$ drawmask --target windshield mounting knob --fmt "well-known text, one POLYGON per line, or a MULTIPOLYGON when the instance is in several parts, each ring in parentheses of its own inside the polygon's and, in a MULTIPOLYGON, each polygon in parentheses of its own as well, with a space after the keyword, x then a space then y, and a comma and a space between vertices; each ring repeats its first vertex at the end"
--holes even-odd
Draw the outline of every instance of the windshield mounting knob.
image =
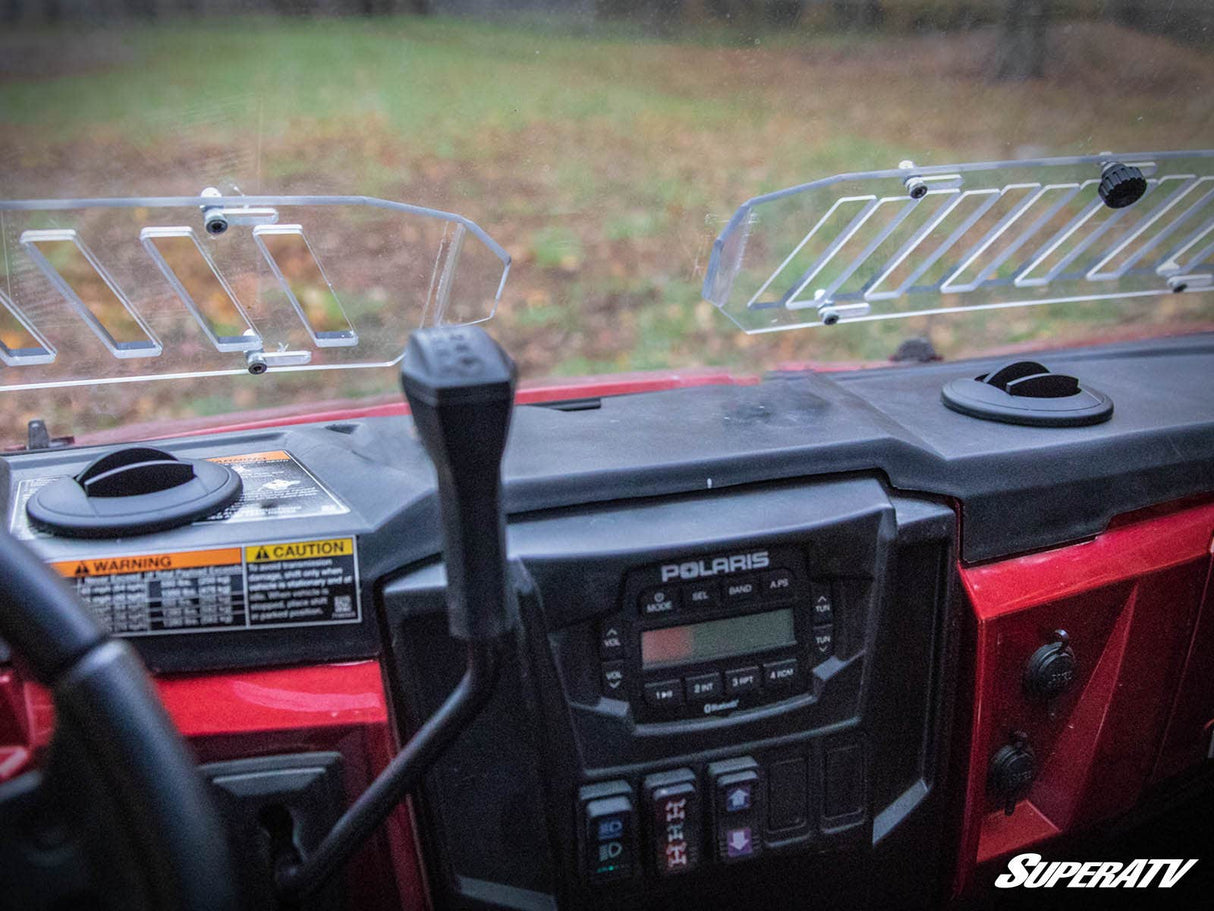
POLYGON ((1110 162, 1103 167, 1098 193, 1105 205, 1114 209, 1125 208, 1137 202, 1146 192, 1148 184, 1141 170, 1137 167, 1119 162, 1110 162))

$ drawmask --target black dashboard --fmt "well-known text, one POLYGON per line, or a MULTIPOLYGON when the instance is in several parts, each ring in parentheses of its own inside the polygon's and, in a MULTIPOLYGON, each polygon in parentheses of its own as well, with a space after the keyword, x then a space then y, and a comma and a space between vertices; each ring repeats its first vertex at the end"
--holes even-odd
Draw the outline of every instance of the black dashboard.
MULTIPOLYGON (((943 407, 939 389, 950 380, 991 370, 997 362, 970 362, 823 374, 775 374, 757 385, 717 386, 516 408, 503 471, 511 568, 521 621, 493 704, 429 775, 421 803, 434 887, 452 906, 584 907, 642 901, 652 906, 783 906, 791 895, 812 894, 837 904, 916 904, 937 893, 949 844, 945 782, 962 632, 953 567, 1077 541, 1100 532, 1114 516, 1214 489, 1214 335, 1052 353, 1042 359, 1113 398, 1113 418, 1094 427, 1036 428, 979 421, 943 407)), ((76 586, 114 631, 132 637, 152 669, 169 672, 384 657, 402 727, 429 716, 460 677, 462 652, 447 633, 435 473, 406 417, 362 419, 166 441, 174 455, 225 461, 243 474, 245 499, 217 518, 153 536, 104 541, 52 538, 24 522, 24 502, 42 483, 78 472, 98 450, 34 451, 3 460, 11 526, 76 586)))

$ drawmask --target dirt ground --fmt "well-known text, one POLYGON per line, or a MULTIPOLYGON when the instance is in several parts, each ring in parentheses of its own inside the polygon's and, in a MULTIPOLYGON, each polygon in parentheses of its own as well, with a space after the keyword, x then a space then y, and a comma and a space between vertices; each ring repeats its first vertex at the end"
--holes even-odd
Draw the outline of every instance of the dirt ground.
MULTIPOLYGON (((1207 293, 1148 307, 1135 302, 1095 308, 1046 307, 746 336, 699 296, 712 240, 741 201, 766 191, 841 172, 894 166, 905 157, 922 164, 1120 150, 1209 147, 1214 141, 1214 57, 1205 49, 1104 24, 1060 23, 1052 29, 1046 78, 1009 84, 990 78, 997 30, 926 35, 834 34, 756 40, 744 47, 691 39, 670 42, 466 22, 403 20, 383 22, 236 22, 92 30, 12 32, 0 37, 0 197, 196 194, 204 185, 227 183, 248 194, 359 193, 460 212, 483 226, 512 257, 510 277, 491 329, 519 361, 524 378, 713 365, 758 372, 789 362, 885 362, 905 337, 928 334, 943 357, 1214 325, 1214 308, 1207 293)), ((244 377, 3 395, 9 443, 34 414, 79 433, 148 419, 208 414, 392 391, 391 370, 314 373, 276 381, 244 377)), ((349 243, 350 257, 379 255, 363 238, 349 243)), ((7 266, 16 253, 11 230, 3 231, 7 266)), ((354 218, 343 230, 356 239, 361 226, 354 218)), ((390 289, 412 303, 416 288, 390 289)))

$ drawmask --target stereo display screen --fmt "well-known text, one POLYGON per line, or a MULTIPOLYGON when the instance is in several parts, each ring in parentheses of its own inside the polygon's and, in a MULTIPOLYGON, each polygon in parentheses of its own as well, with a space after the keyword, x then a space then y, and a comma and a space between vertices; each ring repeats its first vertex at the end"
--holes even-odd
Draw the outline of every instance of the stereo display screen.
POLYGON ((688 625, 649 630, 641 633, 642 667, 648 669, 718 659, 792 645, 796 643, 793 610, 788 608, 767 612, 688 625))

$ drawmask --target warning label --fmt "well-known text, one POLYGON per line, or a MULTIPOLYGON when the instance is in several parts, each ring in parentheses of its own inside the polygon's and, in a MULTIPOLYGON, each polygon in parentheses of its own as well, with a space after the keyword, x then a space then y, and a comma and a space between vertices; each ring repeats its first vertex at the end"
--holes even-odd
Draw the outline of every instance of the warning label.
POLYGON ((79 596, 92 607, 100 622, 113 634, 132 636, 358 622, 361 618, 355 538, 260 543, 251 546, 180 552, 81 559, 52 563, 53 568, 73 583, 79 596))
POLYGON ((347 513, 348 509, 301 464, 285 450, 271 451, 213 458, 209 461, 228 465, 242 476, 242 495, 226 509, 200 521, 205 522, 241 522, 280 518, 300 518, 347 513))
MULTIPOLYGON (((233 523, 285 518, 304 518, 348 513, 349 509, 299 462, 285 450, 270 451, 213 458, 208 461, 229 465, 242 476, 242 495, 225 509, 195 523, 203 525, 216 522, 233 523)), ((16 488, 10 528, 15 537, 26 539, 49 537, 49 533, 31 525, 26 510, 26 503, 41 488, 58 479, 58 476, 21 479, 16 488)))

